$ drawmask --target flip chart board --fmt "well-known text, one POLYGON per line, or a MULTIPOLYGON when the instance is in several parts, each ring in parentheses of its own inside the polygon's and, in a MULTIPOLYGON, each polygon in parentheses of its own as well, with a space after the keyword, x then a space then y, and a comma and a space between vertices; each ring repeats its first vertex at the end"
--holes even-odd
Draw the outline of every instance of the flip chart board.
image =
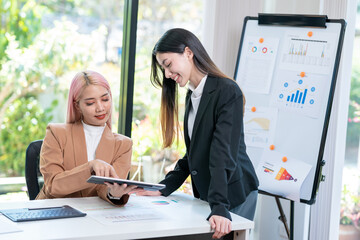
POLYGON ((234 77, 244 93, 246 100, 244 119, 245 140, 249 156, 253 163, 260 182, 259 189, 264 192, 292 200, 310 204, 314 203, 318 186, 322 178, 321 168, 324 164, 323 155, 336 82, 337 75, 345 29, 345 20, 330 20, 325 16, 299 15, 283 15, 259 14, 259 17, 246 17, 244 22, 234 77))

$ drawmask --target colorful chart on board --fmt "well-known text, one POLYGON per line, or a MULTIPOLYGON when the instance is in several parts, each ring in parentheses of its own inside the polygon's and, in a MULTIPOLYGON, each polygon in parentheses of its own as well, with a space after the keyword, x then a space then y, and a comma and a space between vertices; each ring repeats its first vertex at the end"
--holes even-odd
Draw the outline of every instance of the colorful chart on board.
POLYGON ((279 74, 278 79, 275 85, 275 93, 273 96, 273 106, 288 112, 296 112, 303 115, 313 118, 318 118, 321 112, 319 108, 322 106, 324 99, 323 97, 326 81, 325 77, 323 75, 307 73, 302 77, 301 72, 287 71, 282 71, 279 74))
POLYGON ((289 174, 285 168, 281 167, 281 168, 277 174, 278 175, 274 178, 280 181, 281 180, 292 180, 296 182, 297 180, 298 179, 294 179, 292 176, 292 175, 289 174))

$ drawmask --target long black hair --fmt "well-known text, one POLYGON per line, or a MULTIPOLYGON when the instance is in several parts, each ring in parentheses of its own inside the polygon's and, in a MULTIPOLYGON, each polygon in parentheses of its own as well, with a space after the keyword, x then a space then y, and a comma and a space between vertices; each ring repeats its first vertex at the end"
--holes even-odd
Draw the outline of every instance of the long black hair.
POLYGON ((166 78, 164 70, 157 61, 156 56, 157 53, 166 53, 166 52, 183 54, 187 46, 193 53, 193 61, 196 68, 202 73, 215 77, 228 78, 215 64, 209 56, 205 49, 198 38, 194 34, 187 30, 179 28, 175 28, 167 31, 158 41, 153 48, 152 55, 151 74, 150 79, 152 84, 156 87, 161 87, 162 89, 160 119, 163 141, 163 147, 167 147, 171 146, 174 140, 175 136, 179 137, 180 126, 179 128, 178 113, 178 104, 177 99, 178 91, 176 82, 170 78, 166 78))

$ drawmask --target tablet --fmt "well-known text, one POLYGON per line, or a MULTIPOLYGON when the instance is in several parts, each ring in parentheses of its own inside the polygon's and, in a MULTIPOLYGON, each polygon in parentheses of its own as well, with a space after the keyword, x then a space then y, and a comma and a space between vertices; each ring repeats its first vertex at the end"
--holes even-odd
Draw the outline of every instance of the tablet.
POLYGON ((92 175, 87 181, 87 182, 91 183, 100 184, 104 184, 104 182, 114 183, 131 185, 135 185, 140 188, 144 188, 142 189, 147 190, 153 191, 160 190, 166 187, 165 186, 164 184, 157 184, 144 182, 128 180, 116 178, 106 177, 104 177, 92 175))

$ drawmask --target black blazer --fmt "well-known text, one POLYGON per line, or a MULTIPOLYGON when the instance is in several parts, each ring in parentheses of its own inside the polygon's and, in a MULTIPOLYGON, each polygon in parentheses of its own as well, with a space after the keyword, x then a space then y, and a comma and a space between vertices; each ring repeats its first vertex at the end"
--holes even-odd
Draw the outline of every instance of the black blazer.
POLYGON ((244 140, 243 117, 243 96, 239 87, 235 81, 229 79, 213 77, 208 76, 204 88, 198 110, 195 119, 191 140, 188 135, 187 121, 191 103, 190 98, 192 92, 189 89, 186 99, 186 106, 184 122, 184 133, 187 150, 185 156, 178 161, 173 171, 169 172, 161 183, 166 184, 166 188, 160 191, 163 195, 167 196, 180 187, 190 173, 194 196, 201 199, 209 202, 211 208, 211 212, 208 218, 213 215, 218 215, 226 217, 231 220, 229 210, 243 203, 250 192, 257 189, 259 183, 253 166, 246 152, 246 148, 244 140))

